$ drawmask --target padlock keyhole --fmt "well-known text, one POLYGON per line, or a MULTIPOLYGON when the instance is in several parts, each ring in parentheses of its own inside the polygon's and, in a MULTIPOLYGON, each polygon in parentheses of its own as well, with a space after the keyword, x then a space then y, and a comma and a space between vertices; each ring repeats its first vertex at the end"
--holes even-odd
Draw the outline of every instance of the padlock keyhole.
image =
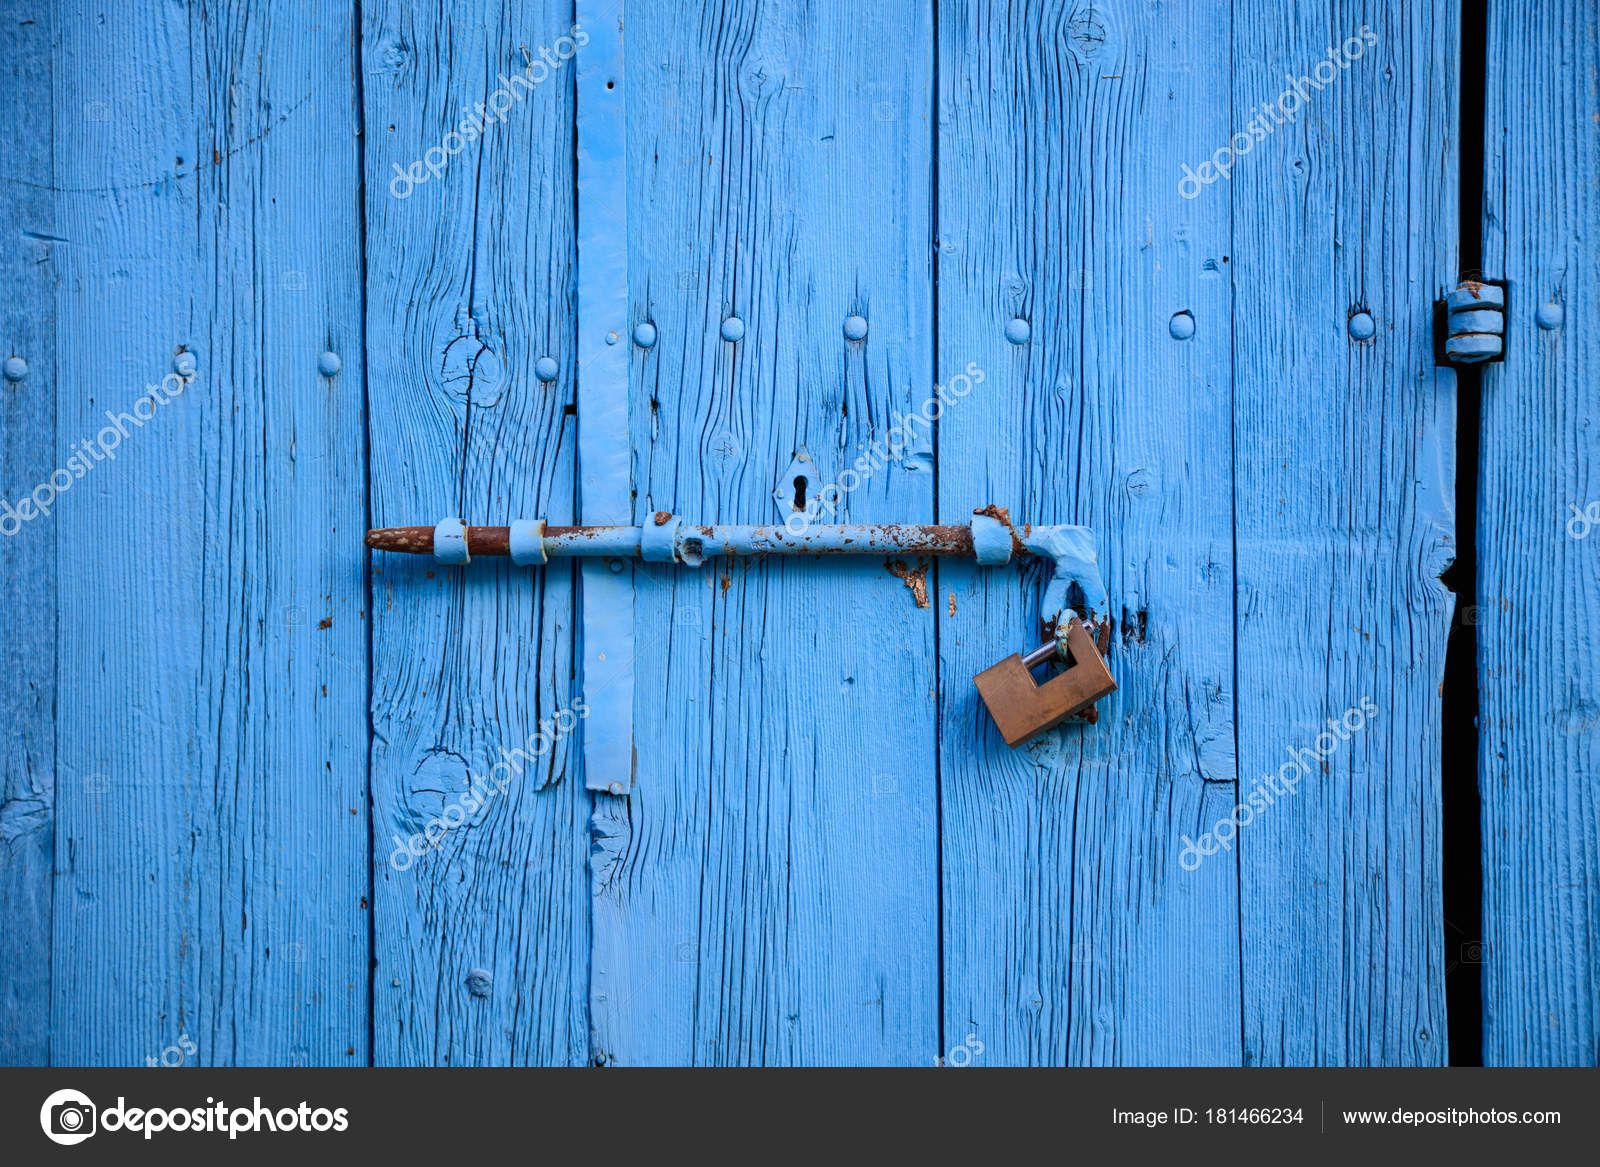
POLYGON ((797 512, 805 511, 807 501, 807 480, 803 475, 794 477, 793 483, 794 493, 793 510, 797 512))

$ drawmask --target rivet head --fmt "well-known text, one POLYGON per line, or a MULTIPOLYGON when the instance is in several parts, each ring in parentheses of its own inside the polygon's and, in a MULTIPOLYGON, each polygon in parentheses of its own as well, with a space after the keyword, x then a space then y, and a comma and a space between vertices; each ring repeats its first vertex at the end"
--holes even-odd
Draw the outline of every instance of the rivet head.
POLYGON ((613 330, 607 332, 605 336, 605 342, 609 345, 615 345, 620 340, 618 331, 613 330))
POLYGON ((1031 335, 1031 326, 1028 320, 1021 317, 1015 317, 1005 325, 1005 335, 1008 341, 1015 345, 1020 345, 1026 343, 1031 335))
POLYGON ((618 782, 614 782, 609 785, 608 792, 614 795, 621 795, 623 791, 622 785, 618 782))
POLYGON ((1181 340, 1185 340, 1193 336, 1195 331, 1195 319, 1189 311, 1185 310, 1173 315, 1169 322, 1169 330, 1172 337, 1181 340))
POLYGON ((28 373, 28 365, 22 357, 12 356, 5 360, 3 366, 3 373, 6 379, 14 382, 22 380, 28 373))
POLYGON ((1348 319, 1348 333, 1355 340, 1368 340, 1375 334, 1375 323, 1371 315, 1365 312, 1357 312, 1348 319))
POLYGON ((465 979, 468 990, 475 997, 484 998, 490 996, 492 989, 492 973, 488 970, 481 968, 472 968, 467 974, 465 979))
POLYGON ((609 569, 614 574, 620 574, 624 569, 623 561, 619 558, 611 558, 608 562, 609 569))
POLYGON ((720 332, 723 339, 730 342, 736 342, 742 339, 745 334, 745 324, 740 318, 730 316, 722 321, 720 332))
POLYGON ((1564 310, 1561 304, 1554 302, 1549 302, 1539 306, 1536 313, 1536 320, 1540 328, 1548 330, 1558 329, 1562 326, 1564 319, 1564 310))
POLYGON ((177 354, 174 359, 172 365, 173 369, 180 377, 187 378, 194 376, 197 370, 197 359, 192 352, 185 351, 177 354))
POLYGON ((657 332, 655 326, 648 322, 642 322, 634 328, 633 337, 635 344, 642 348, 649 349, 655 345, 657 338, 657 332))
POLYGON ((318 370, 324 377, 332 377, 338 374, 342 367, 341 359, 337 354, 331 351, 326 351, 318 358, 318 370))
POLYGON ((861 341, 867 336, 868 324, 866 319, 859 315, 849 315, 844 322, 843 329, 845 337, 852 341, 861 341))
POLYGON ((559 372, 559 366, 556 360, 549 356, 542 356, 536 361, 534 369, 536 377, 541 381, 548 382, 555 380, 559 372))

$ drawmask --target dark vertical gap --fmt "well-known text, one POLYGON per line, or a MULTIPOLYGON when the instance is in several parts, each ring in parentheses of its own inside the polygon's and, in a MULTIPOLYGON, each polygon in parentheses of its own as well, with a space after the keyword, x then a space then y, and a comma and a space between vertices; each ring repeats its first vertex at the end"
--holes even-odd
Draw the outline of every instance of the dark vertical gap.
MULTIPOLYGON (((352 57, 356 126, 356 179, 362 387, 363 468, 365 525, 369 530, 373 526, 372 499, 368 321, 368 293, 364 94, 362 60, 362 9, 360 0, 355 2, 352 19, 352 57)), ((376 607, 372 573, 372 550, 364 550, 363 578, 366 597, 365 660, 368 700, 368 740, 366 774, 366 820, 368 841, 366 898, 368 943, 367 998, 367 1065, 375 1066, 375 984, 376 978, 375 817, 373 793, 372 743, 376 740, 373 713, 374 672, 373 661, 373 631, 376 607)))
MULTIPOLYGON (((569 256, 569 284, 570 328, 567 334, 567 347, 573 354, 570 379, 573 417, 572 500, 574 524, 582 514, 579 432, 585 420, 579 410, 578 336, 579 258, 578 248, 580 203, 578 184, 579 166, 579 91, 577 81, 581 59, 574 59, 571 75, 571 137, 569 145, 571 225, 572 229, 569 256)), ((582 1008, 585 1036, 584 1056, 578 1065, 589 1067, 607 1065, 603 1054, 598 1055, 593 1008, 594 989, 593 976, 595 935, 594 890, 591 882, 584 897, 588 917, 582 1008)), ((570 646, 570 691, 582 694, 584 681, 581 663, 583 627, 581 558, 571 558, 569 580, 569 615, 574 632, 570 646)), ((601 795, 588 790, 583 745, 588 729, 567 744, 577 778, 577 808, 585 817, 582 826, 582 852, 589 852, 601 795)), ((579 0, 571 0, 571 28, 580 24, 579 0)), ((624 107, 626 111, 626 55, 623 59, 624 107)), ((624 124, 624 158, 626 154, 626 128, 624 124)), ((628 274, 625 248, 624 279, 628 274)), ((632 360, 629 364, 630 392, 632 360)), ((630 296, 629 311, 634 310, 630 296)))
MULTIPOLYGON (((1456 614, 1448 640, 1441 705, 1442 864, 1443 936, 1449 1065, 1482 1066, 1483 1028, 1481 957, 1483 879, 1480 819, 1476 610, 1477 585, 1476 534, 1481 424, 1482 371, 1478 365, 1457 368, 1456 560, 1441 578, 1457 597, 1456 614)), ((1462 275, 1481 274, 1487 59, 1487 0, 1463 0, 1461 38, 1459 217, 1459 259, 1462 275)))
MULTIPOLYGON (((934 577, 933 636, 935 679, 935 784, 937 995, 937 1057, 943 1057, 949 1048, 946 1042, 945 932, 942 788, 943 729, 946 706, 941 643, 940 597, 942 593, 939 568, 940 557, 934 555, 932 572, 934 577)), ((940 377, 939 278, 940 265, 939 178, 940 95, 939 78, 940 42, 938 0, 933 0, 931 6, 931 63, 930 174, 931 298, 930 302, 932 347, 931 364, 935 386, 940 377)), ((940 468, 939 421, 931 426, 932 456, 933 523, 940 523, 940 468)))

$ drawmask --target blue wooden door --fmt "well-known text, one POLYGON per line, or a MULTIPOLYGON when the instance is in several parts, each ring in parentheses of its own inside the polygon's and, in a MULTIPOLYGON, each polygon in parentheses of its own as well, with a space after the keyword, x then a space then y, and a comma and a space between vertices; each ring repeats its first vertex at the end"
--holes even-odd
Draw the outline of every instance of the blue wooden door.
POLYGON ((1596 1037, 1596 561, 1580 532, 1594 494, 1592 344, 1576 326, 1595 295, 1593 4, 1543 0, 1466 29, 1456 4, 891 3, 719 0, 677 5, 590 3, 100 5, 19 0, 8 23, 0 343, 0 581, 13 601, 0 680, 6 711, 0 839, 0 1063, 264 1065, 1442 1065, 1451 1054, 1445 980, 1480 959, 1484 1058, 1509 1064, 1593 1062, 1596 1037), (466 521, 776 523, 826 487, 840 522, 967 523, 976 507, 1095 530, 1117 692, 1081 722, 1007 749, 978 699, 971 677, 1035 638, 1044 573, 953 559, 785 557, 527 567, 364 552, 366 528, 466 521), (1479 632, 1482 937, 1446 918, 1443 805, 1464 779, 1443 769, 1446 648, 1463 609, 1479 632), (1460 444, 1457 372, 1437 363, 1433 304, 1458 281, 1464 231, 1511 290, 1504 361, 1482 375, 1481 456, 1460 444), (1487 38, 1483 223, 1462 221, 1464 34, 1487 38), (1474 524, 1477 595, 1456 597, 1442 580, 1474 524), (1458 512, 1458 449, 1476 458, 1476 514, 1458 512), (1529 626, 1559 628, 1559 649, 1526 657, 1529 626), (952 385, 936 422, 907 424, 952 385))

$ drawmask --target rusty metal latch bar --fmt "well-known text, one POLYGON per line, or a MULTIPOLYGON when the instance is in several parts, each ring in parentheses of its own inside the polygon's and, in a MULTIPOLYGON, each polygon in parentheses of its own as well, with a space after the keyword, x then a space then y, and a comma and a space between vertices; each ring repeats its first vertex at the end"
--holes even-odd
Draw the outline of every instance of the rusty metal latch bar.
MULTIPOLYGON (((507 526, 468 526, 459 518, 444 519, 433 527, 386 528, 368 532, 367 545, 377 550, 434 555, 440 563, 465 564, 474 556, 507 556, 520 566, 541 566, 560 556, 619 561, 632 559, 697 567, 708 558, 722 556, 815 555, 910 555, 968 557, 985 566, 1005 565, 1018 555, 1050 559, 1054 569, 1041 604, 1041 621, 1067 654, 1067 632, 1080 618, 1092 631, 1110 609, 1096 554, 1093 530, 1082 526, 1013 524, 1004 508, 989 506, 975 511, 969 525, 864 524, 810 525, 797 532, 786 525, 694 525, 669 512, 656 512, 644 526, 549 526, 542 520, 520 520, 507 526), (1075 588, 1083 611, 1071 608, 1075 588)), ((1070 716, 1092 708, 1092 702, 1115 688, 1099 657, 1105 647, 1079 631, 1070 641, 1077 666, 1067 675, 1089 680, 1074 689, 1075 700, 1062 703, 1058 694, 1051 712, 1005 719, 1004 737, 1013 746, 1070 716), (1085 652, 1092 653, 1099 668, 1089 668, 1085 652)), ((1032 690, 1014 684, 1005 693, 1025 703, 1032 699, 1032 690)), ((1023 672, 1043 658, 1037 651, 1017 660, 1023 672)), ((1057 691, 1047 685, 1038 688, 1041 699, 1057 691)))

